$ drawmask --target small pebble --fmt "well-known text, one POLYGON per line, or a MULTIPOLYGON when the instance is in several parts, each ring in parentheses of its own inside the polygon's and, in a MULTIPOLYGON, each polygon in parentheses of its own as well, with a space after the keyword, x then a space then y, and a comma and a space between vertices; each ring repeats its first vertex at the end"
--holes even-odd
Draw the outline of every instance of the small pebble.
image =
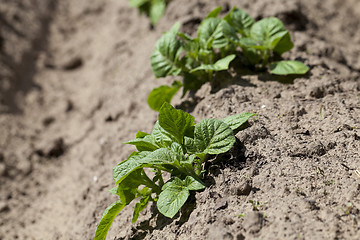
POLYGON ((217 199, 215 206, 216 211, 217 210, 221 210, 224 209, 228 207, 228 202, 224 199, 221 198, 217 199))
POLYGON ((263 225, 263 214, 260 212, 254 211, 247 214, 246 215, 243 225, 244 229, 245 227, 246 232, 255 233, 259 232, 261 229, 263 225))
POLYGON ((10 210, 10 209, 7 203, 2 201, 0 203, 0 212, 4 212, 10 210))

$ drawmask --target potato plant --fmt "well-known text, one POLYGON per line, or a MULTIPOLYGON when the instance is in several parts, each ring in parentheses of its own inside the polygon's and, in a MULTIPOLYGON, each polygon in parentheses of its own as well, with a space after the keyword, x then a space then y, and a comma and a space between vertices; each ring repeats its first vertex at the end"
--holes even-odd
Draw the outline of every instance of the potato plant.
POLYGON ((113 168, 113 176, 116 186, 110 192, 119 196, 119 200, 110 205, 105 211, 96 230, 95 240, 101 240, 105 239, 108 231, 116 215, 131 202, 137 200, 134 209, 132 223, 136 222, 141 211, 151 202, 156 203, 158 211, 166 217, 173 218, 188 199, 190 191, 203 190, 206 186, 202 179, 205 173, 204 165, 210 155, 225 153, 232 148, 235 142, 235 133, 242 129, 249 118, 256 114, 250 113, 243 113, 227 117, 221 120, 213 119, 205 119, 195 124, 194 117, 187 113, 173 108, 169 103, 164 103, 159 112, 159 118, 150 134, 141 131, 136 134, 136 139, 126 142, 136 147, 137 151, 132 152, 129 157, 113 168), (164 172, 168 173, 169 178, 164 178, 164 172), (151 176, 145 169, 151 169, 151 176))
POLYGON ((129 0, 130 4, 130 6, 138 8, 140 12, 146 14, 150 19, 153 26, 157 24, 157 23, 161 18, 164 14, 166 6, 170 0, 129 0))
POLYGON ((292 49, 293 45, 289 32, 285 29, 283 24, 279 19, 272 17, 263 19, 256 22, 252 17, 242 10, 235 7, 222 19, 218 17, 222 7, 218 7, 210 13, 200 24, 195 38, 179 31, 180 23, 177 23, 157 41, 154 52, 151 57, 151 64, 154 75, 158 78, 169 76, 182 76, 182 82, 176 81, 170 86, 164 85, 154 89, 149 95, 148 100, 149 106, 154 110, 158 111, 164 102, 169 102, 182 86, 183 88, 183 96, 190 90, 197 90, 206 82, 211 82, 213 77, 214 72, 228 70, 230 64, 236 57, 241 61, 243 65, 259 70, 269 69, 270 73, 279 75, 304 74, 310 69, 305 65, 298 61, 274 61, 284 53, 292 49))

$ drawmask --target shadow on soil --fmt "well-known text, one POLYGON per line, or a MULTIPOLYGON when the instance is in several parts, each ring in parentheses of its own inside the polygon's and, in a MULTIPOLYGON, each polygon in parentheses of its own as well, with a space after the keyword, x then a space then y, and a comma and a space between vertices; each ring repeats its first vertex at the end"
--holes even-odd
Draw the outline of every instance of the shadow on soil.
MULTIPOLYGON (((41 91, 41 87, 34 80, 34 76, 36 72, 36 64, 40 53, 47 49, 48 44, 49 28, 57 8, 57 1, 49 1, 47 14, 40 18, 41 25, 39 31, 34 39, 30 39, 31 45, 26 52, 22 53, 21 59, 18 61, 12 56, 5 51, 4 46, 5 41, 11 41, 6 37, 13 35, 18 39, 25 39, 30 37, 24 34, 21 29, 17 29, 4 17, 4 13, 0 12, 0 67, 4 68, 5 71, 1 71, 0 80, 0 112, 6 112, 16 114, 21 114, 22 112, 19 106, 18 99, 19 94, 23 96, 31 90, 35 88, 41 91), (1 86, 8 85, 5 87, 1 86)), ((27 9, 23 9, 23 11, 27 11, 27 9)))
MULTIPOLYGON (((181 227, 185 223, 187 222, 191 214, 196 207, 196 201, 195 194, 192 190, 186 204, 181 208, 180 213, 177 213, 173 219, 168 218, 159 213, 155 205, 156 204, 152 205, 151 210, 152 214, 151 218, 142 222, 136 227, 132 229, 134 234, 129 238, 135 240, 140 240, 144 239, 146 235, 152 234, 153 230, 162 230, 168 225, 174 222, 177 226, 181 227), (179 216, 180 214, 180 218, 178 218, 179 216)), ((116 240, 122 240, 126 238, 120 238, 116 240)))
MULTIPOLYGON (((242 77, 245 76, 257 76, 259 80, 264 82, 271 81, 275 81, 279 82, 283 84, 293 84, 295 79, 303 77, 309 78, 311 75, 310 71, 304 75, 286 75, 286 76, 270 74, 270 73, 264 70, 260 71, 242 65, 238 59, 231 63, 234 72, 232 73, 225 71, 216 72, 213 78, 213 82, 211 84, 211 89, 210 93, 213 94, 219 91, 232 85, 237 85, 243 87, 247 87, 254 88, 258 86, 252 83, 251 83, 249 79, 242 77)), ((202 99, 197 96, 196 95, 197 90, 191 90, 188 95, 188 100, 185 100, 175 107, 189 113, 193 112, 196 106, 202 99)), ((295 59, 303 62, 304 62, 304 59, 295 59)), ((310 69, 312 68, 310 65, 310 69)))

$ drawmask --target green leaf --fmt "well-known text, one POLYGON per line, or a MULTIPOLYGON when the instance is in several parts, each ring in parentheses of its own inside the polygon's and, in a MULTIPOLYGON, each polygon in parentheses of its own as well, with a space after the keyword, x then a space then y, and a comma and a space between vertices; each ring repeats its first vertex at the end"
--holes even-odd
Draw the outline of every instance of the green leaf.
POLYGON ((203 152, 201 153, 195 153, 196 158, 197 156, 203 163, 206 159, 207 155, 208 154, 203 152))
MULTIPOLYGON (((188 52, 187 55, 190 55, 196 53, 199 49, 200 45, 199 43, 199 39, 197 38, 194 39, 190 36, 184 33, 179 32, 178 35, 178 36, 184 40, 182 43, 182 46, 184 50, 188 52)), ((189 61, 193 59, 191 58, 184 57, 182 61, 189 61)))
POLYGON ((141 168, 155 168, 162 165, 171 164, 174 160, 174 155, 169 149, 165 148, 161 148, 151 152, 140 152, 136 157, 131 157, 127 160, 120 163, 113 169, 113 177, 116 184, 120 184, 126 177, 134 171, 141 168))
POLYGON ((155 167, 157 166, 155 165, 165 165, 172 164, 174 161, 179 160, 177 154, 173 154, 175 153, 171 150, 167 148, 162 148, 153 152, 147 156, 144 160, 147 163, 145 164, 149 164, 149 163, 155 167))
POLYGON ((226 70, 229 68, 229 64, 236 58, 235 54, 231 54, 219 60, 213 64, 203 64, 196 68, 190 71, 190 73, 192 73, 200 70, 204 70, 208 71, 210 70, 215 71, 219 71, 226 70))
POLYGON ((185 131, 185 135, 184 136, 193 138, 194 137, 194 133, 195 125, 192 126, 185 131))
POLYGON ((238 42, 236 43, 243 48, 252 47, 257 46, 258 44, 254 39, 246 37, 242 37, 244 38, 240 38, 238 42))
POLYGON ((207 154, 218 154, 223 153, 231 149, 231 148, 235 142, 235 137, 232 130, 229 125, 219 120, 215 119, 203 119, 199 124, 195 125, 195 135, 194 133, 195 144, 200 152, 207 154))
POLYGON ((222 7, 220 6, 211 11, 205 19, 208 18, 216 18, 221 11, 222 9, 222 7))
POLYGON ((168 147, 170 146, 172 142, 176 141, 175 137, 173 136, 165 130, 159 125, 159 121, 157 121, 154 126, 152 133, 157 143, 162 147, 168 147))
POLYGON ((274 74, 280 75, 299 74, 304 74, 308 72, 310 68, 301 62, 297 61, 278 61, 280 62, 275 62, 270 64, 270 72, 274 74))
POLYGON ((194 154, 190 154, 187 158, 186 163, 191 164, 192 167, 192 162, 193 164, 196 158, 196 155, 194 154))
POLYGON ((168 182, 163 186, 162 191, 159 196, 157 203, 157 207, 160 213, 169 218, 173 218, 180 209, 185 203, 189 195, 190 195, 189 190, 199 190, 204 188, 205 186, 201 183, 197 181, 191 176, 187 176, 184 181, 176 177, 168 182))
POLYGON ((178 169, 180 165, 180 163, 186 161, 186 156, 185 158, 184 151, 182 145, 179 144, 175 142, 173 143, 172 144, 170 150, 171 150, 173 154, 174 164, 178 169))
POLYGON ((132 7, 139 7, 149 1, 150 0, 129 0, 131 8, 132 7))
POLYGON ((130 158, 141 158, 143 155, 144 154, 148 153, 146 152, 139 152, 133 151, 135 152, 132 152, 129 156, 127 160, 130 158))
POLYGON ((135 223, 137 220, 139 216, 139 214, 147 205, 150 199, 151 199, 150 196, 143 196, 138 203, 135 204, 133 216, 132 221, 132 223, 135 223))
POLYGON ((198 151, 196 146, 195 144, 195 140, 193 138, 187 137, 185 135, 184 140, 184 144, 185 148, 188 153, 196 153, 198 151))
POLYGON ((115 195, 117 195, 118 187, 119 186, 117 186, 113 187, 113 188, 109 190, 109 192, 115 195))
POLYGON ((236 31, 231 25, 226 22, 223 22, 222 29, 223 27, 222 31, 225 38, 226 38, 233 43, 235 43, 239 41, 239 38, 236 31))
POLYGON ((260 53, 254 48, 243 48, 243 53, 245 57, 244 64, 248 64, 249 65, 254 66, 259 63, 262 59, 262 57, 260 53))
POLYGON ((129 142, 123 142, 126 144, 130 144, 136 146, 137 150, 140 151, 153 151, 160 148, 161 147, 157 144, 155 139, 154 136, 150 135, 147 135, 142 138, 137 138, 133 140, 127 141, 129 142))
POLYGON ((265 51, 266 49, 266 47, 258 45, 257 46, 258 43, 254 40, 252 38, 246 37, 244 37, 240 39, 236 42, 235 43, 242 48, 243 55, 246 57, 242 60, 245 65, 249 65, 254 66, 260 62, 262 58, 261 52, 259 51, 265 51))
POLYGON ((182 144, 183 142, 184 135, 187 129, 194 125, 194 117, 184 111, 178 110, 173 107, 168 103, 165 102, 161 108, 159 112, 159 124, 163 129, 169 133, 174 136, 178 143, 182 144))
POLYGON ((249 118, 256 115, 257 114, 246 112, 244 113, 242 113, 234 115, 229 116, 222 119, 221 121, 229 125, 230 128, 234 131, 235 131, 238 129, 249 120, 249 118))
POLYGON ((106 238, 107 233, 110 228, 112 223, 117 214, 126 206, 120 202, 122 201, 116 201, 107 208, 106 209, 104 212, 96 231, 95 235, 94 240, 105 240, 106 238))
POLYGON ((250 34, 249 33, 251 27, 255 22, 255 20, 249 15, 244 11, 235 7, 223 18, 225 19, 234 29, 242 35, 246 37, 250 34))
POLYGON ((160 213, 161 213, 165 216, 171 218, 173 218, 180 209, 185 203, 187 199, 190 194, 189 189, 184 186, 183 181, 176 177, 173 180, 169 181, 163 186, 162 191, 159 196, 159 198, 157 202, 157 207, 160 213))
POLYGON ((149 16, 150 16, 151 22, 154 26, 159 21, 164 14, 166 6, 165 0, 152 0, 150 10, 149 16))
POLYGON ((142 138, 148 135, 150 135, 150 134, 140 131, 139 130, 136 134, 136 138, 142 138))
POLYGON ((205 185, 201 182, 198 181, 194 178, 190 176, 187 176, 184 181, 184 185, 190 190, 200 190, 205 188, 205 185))
POLYGON ((146 14, 148 17, 150 13, 151 2, 149 2, 149 0, 143 4, 142 5, 138 7, 139 12, 142 13, 146 14))
POLYGON ((178 36, 182 38, 183 40, 188 41, 192 41, 193 40, 192 37, 185 33, 179 32, 178 31, 178 36))
POLYGON ((142 174, 146 174, 145 173, 143 169, 137 169, 129 174, 127 178, 126 178, 118 185, 116 194, 120 197, 120 201, 125 205, 127 205, 133 200, 137 197, 138 189, 139 186, 143 184, 142 175, 142 174))
POLYGON ((170 149, 175 153, 182 156, 181 159, 184 158, 184 152, 181 144, 174 142, 171 144, 171 148, 170 149))
POLYGON ((186 96, 185 95, 188 90, 196 90, 200 88, 206 81, 207 80, 200 79, 202 78, 194 74, 186 73, 184 74, 183 83, 183 92, 182 96, 186 96))
POLYGON ((172 85, 173 86, 169 86, 163 85, 157 88, 153 89, 149 95, 147 100, 148 104, 153 110, 158 111, 159 111, 164 102, 166 102, 170 103, 173 97, 178 91, 182 85, 179 81, 175 81, 172 85))
POLYGON ((203 20, 198 28, 198 37, 200 41, 202 48, 207 49, 216 48, 220 48, 224 47, 228 45, 228 41, 224 36, 223 31, 223 27, 224 23, 226 23, 223 19, 213 18, 208 18, 203 20))
POLYGON ((284 54, 283 53, 288 51, 292 49, 294 45, 291 40, 291 37, 289 32, 287 32, 287 34, 283 37, 281 39, 277 44, 275 48, 274 47, 274 52, 280 55, 284 54))
POLYGON ((271 18, 265 18, 253 24, 250 30, 250 34, 252 39, 264 46, 268 49, 273 50, 279 42, 288 32, 284 27, 283 23, 277 18, 273 17, 269 17, 271 18))
POLYGON ((177 33, 181 23, 176 23, 169 32, 166 33, 157 41, 155 49, 151 57, 151 63, 152 69, 156 77, 164 77, 170 75, 176 76, 181 72, 181 68, 177 65, 178 63, 180 54, 182 50, 181 43, 177 38, 177 33))

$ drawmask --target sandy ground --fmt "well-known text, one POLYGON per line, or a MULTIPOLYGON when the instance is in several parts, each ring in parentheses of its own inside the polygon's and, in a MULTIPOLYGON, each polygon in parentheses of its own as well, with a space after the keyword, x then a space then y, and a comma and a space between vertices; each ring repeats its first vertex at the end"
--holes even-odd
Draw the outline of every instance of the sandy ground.
POLYGON ((290 32, 296 47, 284 57, 304 61, 311 69, 308 75, 288 83, 266 73, 243 72, 232 65, 231 76, 216 90, 206 83, 193 98, 175 99, 175 104, 194 115, 196 119, 217 118, 246 111, 254 111, 259 115, 250 121, 250 127, 237 135, 239 141, 222 162, 211 166, 206 181, 209 187, 205 190, 192 195, 183 212, 172 220, 157 215, 153 207, 146 208, 136 224, 131 224, 132 204, 124 209, 115 220, 107 239, 360 239, 360 179, 354 172, 360 165, 360 4, 358 0, 269 0, 237 1, 173 0, 155 29, 151 29, 149 20, 130 7, 125 0, 84 1, 17 0, 0 2, 0 239, 92 239, 103 210, 117 198, 107 191, 113 187, 112 167, 129 155, 133 148, 121 143, 134 137, 137 130, 150 132, 158 116, 146 104, 147 95, 154 87, 171 82, 172 78, 156 80, 152 72, 149 59, 157 39, 177 21, 181 21, 184 31, 195 32, 199 21, 218 5, 226 10, 236 6, 244 9, 256 19, 272 16, 281 18, 290 32), (260 202, 255 210, 249 200, 260 202))

